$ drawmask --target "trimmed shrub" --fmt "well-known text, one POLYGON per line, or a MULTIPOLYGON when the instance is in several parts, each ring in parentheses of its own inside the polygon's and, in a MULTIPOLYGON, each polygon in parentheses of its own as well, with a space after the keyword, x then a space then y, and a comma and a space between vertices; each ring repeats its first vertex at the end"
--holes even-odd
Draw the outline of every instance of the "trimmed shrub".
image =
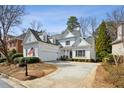
POLYGON ((35 63, 40 62, 40 59, 37 57, 24 57, 20 60, 20 64, 22 64, 26 61, 29 63, 35 63))
POLYGON ((16 53, 16 51, 17 50, 13 49, 8 53, 10 54, 8 54, 11 59, 12 55, 16 53))
POLYGON ((6 58, 1 58, 0 61, 0 63, 2 63, 6 61, 6 58))
POLYGON ((101 61, 105 58, 109 56, 109 53, 106 51, 101 51, 103 52, 96 53, 96 57, 97 61, 101 61))
POLYGON ((14 64, 20 63, 20 61, 21 61, 23 57, 17 57, 13 60, 14 64))
POLYGON ((95 62, 95 60, 91 59, 71 59, 71 61, 82 62, 95 62))
POLYGON ((11 58, 12 60, 12 62, 15 58, 19 57, 23 57, 23 54, 21 53, 15 53, 17 54, 13 54, 11 58))
POLYGON ((62 56, 61 55, 60 60, 66 61, 67 59, 68 61, 68 56, 64 56, 66 55, 62 56))
POLYGON ((112 56, 111 54, 107 56, 102 59, 102 62, 105 62, 109 64, 114 64, 113 54, 112 56))

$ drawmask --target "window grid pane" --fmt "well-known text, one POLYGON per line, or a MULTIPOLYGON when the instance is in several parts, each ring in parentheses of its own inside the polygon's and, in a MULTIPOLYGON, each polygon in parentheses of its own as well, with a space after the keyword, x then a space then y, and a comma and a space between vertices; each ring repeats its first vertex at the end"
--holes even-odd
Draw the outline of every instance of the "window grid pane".
POLYGON ((76 57, 85 57, 85 50, 76 50, 76 57))
POLYGON ((66 45, 70 45, 70 41, 66 41, 66 45))

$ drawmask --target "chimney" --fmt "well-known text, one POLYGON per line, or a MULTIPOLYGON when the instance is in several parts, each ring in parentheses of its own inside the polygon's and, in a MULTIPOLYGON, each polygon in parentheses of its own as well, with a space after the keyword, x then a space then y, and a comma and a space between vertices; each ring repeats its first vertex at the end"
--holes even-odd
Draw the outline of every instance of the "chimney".
POLYGON ((122 39, 123 36, 124 38, 124 23, 120 23, 122 24, 118 26, 120 27, 117 28, 117 38, 118 40, 122 39))

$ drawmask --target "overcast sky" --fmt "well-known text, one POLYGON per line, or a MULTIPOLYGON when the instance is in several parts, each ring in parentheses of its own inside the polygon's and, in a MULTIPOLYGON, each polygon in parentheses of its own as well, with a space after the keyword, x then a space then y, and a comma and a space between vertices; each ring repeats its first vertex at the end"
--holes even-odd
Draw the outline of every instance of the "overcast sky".
POLYGON ((95 16, 100 23, 103 19, 106 19, 106 13, 110 12, 118 7, 121 7, 119 6, 104 6, 96 5, 98 6, 93 5, 89 6, 83 5, 73 5, 75 6, 70 5, 66 6, 67 5, 62 6, 61 4, 61 6, 57 5, 47 5, 49 6, 43 5, 40 6, 36 5, 33 6, 29 5, 31 6, 26 6, 26 11, 25 9, 26 15, 21 19, 23 19, 22 23, 18 28, 14 29, 16 35, 22 34, 21 33, 22 29, 24 28, 28 28, 30 23, 34 20, 41 22, 43 25, 43 30, 44 28, 47 32, 54 33, 59 33, 64 30, 66 29, 67 25, 66 26, 67 21, 70 16, 76 16, 77 18, 84 17, 93 16, 93 17, 95 16))

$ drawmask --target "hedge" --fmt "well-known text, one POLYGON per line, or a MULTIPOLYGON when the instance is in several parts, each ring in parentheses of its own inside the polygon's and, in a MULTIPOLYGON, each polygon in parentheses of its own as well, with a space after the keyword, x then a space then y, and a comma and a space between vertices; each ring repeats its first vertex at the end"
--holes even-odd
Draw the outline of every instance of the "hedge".
POLYGON ((11 58, 12 60, 12 62, 15 58, 19 57, 23 57, 23 54, 21 53, 15 53, 17 54, 13 54, 11 58))
POLYGON ((6 61, 6 58, 1 58, 0 61, 0 63, 2 63, 6 61))
POLYGON ((40 62, 40 59, 37 57, 24 57, 20 60, 20 64, 23 64, 26 60, 27 62, 28 63, 35 63, 40 62))
POLYGON ((11 52, 10 50, 8 54, 11 59, 12 55, 16 54, 16 50, 14 49, 11 50, 11 52))
POLYGON ((12 61, 16 64, 16 63, 20 63, 20 61, 21 61, 23 57, 17 57, 12 61))
MULTIPOLYGON (((66 61, 70 61, 81 62, 95 62, 95 60, 93 59, 76 59, 70 58, 68 59, 64 59, 66 61)), ((60 60, 64 60, 62 59, 60 59, 60 60)))

